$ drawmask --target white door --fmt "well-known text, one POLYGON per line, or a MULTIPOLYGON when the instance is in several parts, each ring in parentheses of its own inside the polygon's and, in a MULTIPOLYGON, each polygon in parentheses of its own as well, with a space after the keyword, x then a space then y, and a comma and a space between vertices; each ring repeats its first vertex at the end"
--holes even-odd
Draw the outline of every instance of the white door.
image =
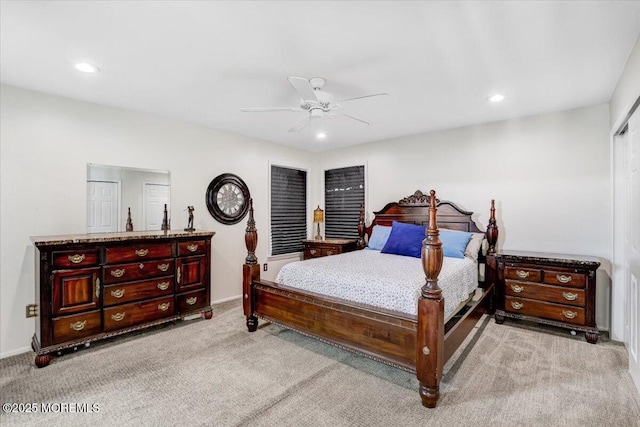
POLYGON ((144 206, 143 207, 144 211, 143 215, 144 219, 144 230, 161 230, 164 214, 165 203, 167 206, 167 210, 170 211, 170 185, 153 184, 145 183, 143 191, 144 206))
POLYGON ((640 276, 640 110, 636 110, 629 121, 627 133, 628 142, 627 185, 626 195, 628 200, 625 222, 628 226, 625 238, 625 246, 628 274, 626 279, 627 307, 624 323, 628 323, 628 333, 629 369, 637 388, 640 390, 640 318, 639 314, 640 308, 640 292, 639 288, 640 276))
POLYGON ((88 233, 106 232, 114 232, 118 231, 119 218, 118 187, 118 183, 114 182, 92 181, 87 181, 87 229, 88 233))

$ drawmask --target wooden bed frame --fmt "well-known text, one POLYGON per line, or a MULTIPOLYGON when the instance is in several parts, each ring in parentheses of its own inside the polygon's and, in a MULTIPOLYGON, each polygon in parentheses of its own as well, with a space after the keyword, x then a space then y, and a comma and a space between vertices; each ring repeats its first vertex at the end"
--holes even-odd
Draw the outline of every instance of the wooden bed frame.
POLYGON ((243 269, 243 307, 249 332, 257 330, 258 317, 372 359, 416 374, 420 384, 419 391, 424 406, 432 408, 437 404, 444 364, 464 340, 484 313, 492 310, 495 278, 495 247, 498 235, 495 217, 494 200, 491 201, 491 214, 486 234, 489 245, 487 256, 478 261, 485 263, 485 281, 480 284, 483 290, 482 297, 472 305, 449 330, 445 333, 444 314, 444 300, 437 282, 443 259, 442 244, 439 238, 438 221, 443 228, 465 231, 482 232, 471 219, 472 213, 464 211, 451 202, 437 200, 433 189, 429 195, 420 192, 396 202, 387 204, 375 217, 370 226, 365 228, 363 213, 359 224, 360 247, 364 247, 364 234, 370 235, 374 225, 390 225, 394 221, 428 225, 422 251, 422 263, 426 278, 418 303, 418 314, 415 316, 302 291, 273 282, 260 279, 260 266, 255 254, 258 239, 253 214, 253 205, 251 200, 245 241, 248 252, 243 269))

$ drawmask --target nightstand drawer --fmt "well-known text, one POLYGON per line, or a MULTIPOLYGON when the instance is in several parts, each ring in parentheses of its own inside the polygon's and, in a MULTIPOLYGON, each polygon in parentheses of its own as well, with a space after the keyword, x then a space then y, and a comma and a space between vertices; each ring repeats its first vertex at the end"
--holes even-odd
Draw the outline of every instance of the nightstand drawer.
POLYGON ((306 248, 304 251, 304 259, 312 258, 316 258, 324 256, 322 253, 322 249, 316 248, 306 248))
POLYGON ((542 270, 515 266, 506 266, 504 270, 504 275, 505 279, 510 279, 523 281, 534 282, 540 282, 542 278, 542 270))
POLYGON ((508 296, 505 299, 505 311, 527 316, 531 316, 555 320, 574 324, 585 325, 585 310, 581 308, 556 304, 547 303, 539 301, 521 298, 516 298, 508 296))
POLYGON ((586 278, 585 274, 579 273, 564 272, 560 271, 556 271, 544 270, 544 278, 543 282, 548 284, 581 288, 584 288, 586 282, 586 278))
POLYGON ((322 256, 329 256, 341 253, 342 252, 340 248, 336 246, 328 246, 330 247, 326 247, 322 248, 322 256))
POLYGON ((559 287, 518 281, 506 280, 505 294, 511 296, 521 298, 526 298, 584 307, 586 300, 585 291, 580 289, 570 289, 559 287))

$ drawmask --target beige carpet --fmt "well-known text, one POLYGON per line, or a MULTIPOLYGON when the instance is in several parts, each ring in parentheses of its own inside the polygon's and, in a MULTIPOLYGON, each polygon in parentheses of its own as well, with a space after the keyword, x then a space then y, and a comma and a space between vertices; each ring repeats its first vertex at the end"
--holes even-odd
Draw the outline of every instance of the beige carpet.
POLYGON ((148 333, 97 345, 52 361, 51 365, 41 370, 34 367, 31 353, 0 360, 2 402, 49 404, 55 409, 66 403, 97 405, 98 413, 1 413, 0 423, 3 427, 16 425, 115 426, 201 426, 469 426, 473 425, 526 426, 640 426, 640 398, 626 369, 627 357, 625 347, 607 341, 592 345, 562 333, 545 333, 514 323, 496 324, 489 318, 482 319, 468 343, 446 366, 441 400, 435 410, 421 407, 416 381, 413 375, 348 353, 273 325, 262 327, 254 334, 247 333, 238 301, 216 306, 214 319, 183 322, 148 333))

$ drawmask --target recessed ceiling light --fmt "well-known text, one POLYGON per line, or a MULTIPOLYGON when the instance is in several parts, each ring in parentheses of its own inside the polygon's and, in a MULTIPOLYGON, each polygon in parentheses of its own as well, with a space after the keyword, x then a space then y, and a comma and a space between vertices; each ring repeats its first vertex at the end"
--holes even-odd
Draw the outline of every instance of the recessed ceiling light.
POLYGON ((504 95, 498 94, 494 94, 488 98, 489 101, 494 102, 499 102, 505 99, 504 95))
POLYGON ((316 137, 319 139, 324 139, 326 136, 326 134, 322 132, 320 132, 316 134, 316 137))
POLYGON ((88 73, 92 73, 99 72, 99 68, 93 65, 86 63, 77 63, 79 64, 75 64, 75 68, 80 71, 83 72, 88 73))

